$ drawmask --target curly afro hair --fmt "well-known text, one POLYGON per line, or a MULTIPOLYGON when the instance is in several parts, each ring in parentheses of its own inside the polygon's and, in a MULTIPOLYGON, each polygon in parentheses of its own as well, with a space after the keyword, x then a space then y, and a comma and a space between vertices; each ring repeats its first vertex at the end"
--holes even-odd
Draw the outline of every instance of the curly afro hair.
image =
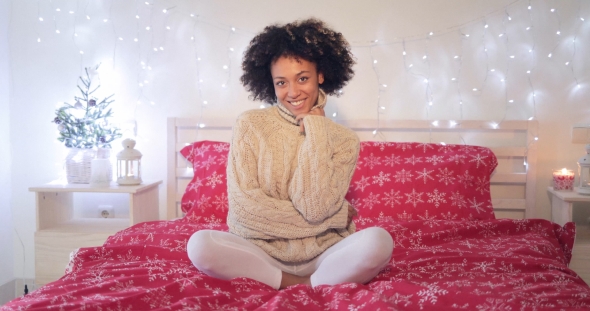
POLYGON ((339 95, 338 91, 355 75, 352 66, 356 63, 350 51, 350 46, 342 34, 334 31, 327 27, 322 21, 313 18, 284 25, 269 25, 260 33, 253 38, 244 54, 242 68, 244 73, 240 79, 247 91, 251 93, 251 98, 273 104, 277 101, 270 69, 272 63, 283 56, 306 60, 316 64, 317 71, 323 73, 324 81, 319 87, 328 95, 339 95))

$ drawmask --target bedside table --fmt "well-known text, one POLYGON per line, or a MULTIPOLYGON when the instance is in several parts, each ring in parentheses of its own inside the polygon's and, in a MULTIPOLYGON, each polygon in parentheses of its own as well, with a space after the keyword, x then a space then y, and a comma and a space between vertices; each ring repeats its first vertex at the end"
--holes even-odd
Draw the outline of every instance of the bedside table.
POLYGON ((159 219, 158 187, 163 181, 153 181, 131 186, 120 186, 114 182, 107 187, 93 187, 88 184, 46 184, 41 186, 29 188, 29 191, 36 192, 36 213, 37 219, 35 237, 35 283, 42 286, 63 276, 72 251, 82 247, 101 246, 108 237, 119 231, 137 223, 159 219), (129 218, 79 218, 74 216, 74 195, 78 193, 100 193, 111 194, 115 193, 128 194, 129 218))
POLYGON ((548 187, 548 193, 550 197, 551 203, 551 209, 552 221, 559 224, 563 226, 567 222, 572 222, 572 208, 574 202, 590 202, 590 195, 586 195, 578 194, 575 190, 571 191, 557 191, 552 188, 554 187, 548 187))
MULTIPOLYGON (((575 243, 572 252, 572 258, 569 267, 577 273, 586 283, 590 284, 590 267, 587 265, 590 258, 590 227, 587 225, 576 225, 576 234, 575 243)), ((579 194, 575 191, 556 191, 552 187, 548 187, 548 191, 551 201, 552 221, 562 225, 568 222, 572 221, 572 211, 573 203, 578 202, 586 202, 590 204, 590 195, 583 195, 579 194)))

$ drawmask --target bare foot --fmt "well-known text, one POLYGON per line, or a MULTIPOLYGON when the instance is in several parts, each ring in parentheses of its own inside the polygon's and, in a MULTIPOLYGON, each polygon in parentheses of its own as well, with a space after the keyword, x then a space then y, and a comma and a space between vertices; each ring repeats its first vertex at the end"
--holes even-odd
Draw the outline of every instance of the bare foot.
POLYGON ((284 289, 290 286, 300 284, 310 285, 311 287, 310 277, 308 276, 299 276, 291 274, 284 272, 282 272, 282 277, 280 287, 279 289, 284 289))

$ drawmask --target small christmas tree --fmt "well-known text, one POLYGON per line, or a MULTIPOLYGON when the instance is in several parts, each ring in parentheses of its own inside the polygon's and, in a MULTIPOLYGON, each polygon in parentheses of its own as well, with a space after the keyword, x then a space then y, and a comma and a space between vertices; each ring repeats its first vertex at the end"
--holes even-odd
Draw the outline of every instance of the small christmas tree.
MULTIPOLYGON (((66 147, 88 149, 96 147, 103 148, 111 148, 110 143, 114 140, 121 137, 120 129, 110 124, 109 119, 112 115, 112 111, 108 106, 115 100, 112 100, 113 94, 97 102, 97 98, 91 95, 101 86, 99 85, 91 90, 92 79, 87 66, 85 69, 86 77, 79 77, 84 86, 76 85, 82 94, 82 97, 75 96, 75 105, 64 103, 64 106, 56 110, 56 116, 53 121, 58 125, 58 129, 60 133, 58 140, 64 143, 66 147)), ((99 65, 90 69, 92 73, 97 70, 99 65)))

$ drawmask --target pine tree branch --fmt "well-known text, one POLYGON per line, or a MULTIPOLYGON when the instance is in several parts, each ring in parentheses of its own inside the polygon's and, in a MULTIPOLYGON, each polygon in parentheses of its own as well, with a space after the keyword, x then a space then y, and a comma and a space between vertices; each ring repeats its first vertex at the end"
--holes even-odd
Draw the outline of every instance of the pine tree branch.
POLYGON ((113 94, 112 94, 108 96, 101 101, 98 105, 102 105, 103 103, 107 102, 107 105, 106 106, 111 103, 115 101, 113 100, 107 101, 113 96, 115 95, 113 94))
POLYGON ((89 87, 89 83, 88 85, 85 80, 81 77, 79 77, 79 78, 86 87, 89 87))
POLYGON ((89 92, 88 94, 90 95, 94 93, 99 87, 100 89, 100 85, 98 86, 94 89, 94 90, 89 92))

